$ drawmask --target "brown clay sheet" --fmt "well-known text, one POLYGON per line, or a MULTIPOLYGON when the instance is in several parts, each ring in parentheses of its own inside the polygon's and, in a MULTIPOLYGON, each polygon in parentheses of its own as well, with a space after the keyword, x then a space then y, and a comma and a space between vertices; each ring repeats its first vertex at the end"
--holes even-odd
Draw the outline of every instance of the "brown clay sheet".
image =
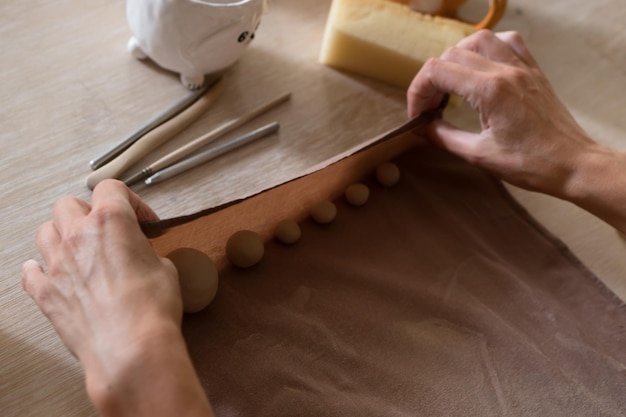
POLYGON ((419 146, 397 158, 403 174, 398 186, 387 189, 368 181, 372 192, 367 206, 355 208, 338 199, 338 217, 334 223, 321 227, 308 219, 302 220, 303 237, 294 247, 268 241, 263 261, 246 271, 227 266, 221 272, 218 296, 204 312, 184 317, 183 330, 202 384, 219 416, 626 416, 626 312, 621 304, 564 246, 539 226, 515 203, 498 181, 453 157, 426 146, 419 146))

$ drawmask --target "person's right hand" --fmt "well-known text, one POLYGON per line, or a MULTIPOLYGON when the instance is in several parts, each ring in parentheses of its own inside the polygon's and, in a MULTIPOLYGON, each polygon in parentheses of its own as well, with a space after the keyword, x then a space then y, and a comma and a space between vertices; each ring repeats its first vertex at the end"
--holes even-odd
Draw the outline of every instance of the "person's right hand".
POLYGON ((431 123, 423 133, 434 143, 487 170, 504 180, 520 187, 561 197, 567 197, 571 181, 577 181, 577 170, 581 158, 595 152, 603 152, 603 148, 587 136, 558 98, 535 60, 527 49, 520 35, 516 32, 494 33, 488 30, 482 30, 462 40, 458 45, 447 50, 441 57, 430 59, 415 77, 407 92, 408 110, 410 118, 437 107, 445 93, 458 95, 470 104, 479 114, 482 131, 478 133, 462 131, 441 120, 431 123))

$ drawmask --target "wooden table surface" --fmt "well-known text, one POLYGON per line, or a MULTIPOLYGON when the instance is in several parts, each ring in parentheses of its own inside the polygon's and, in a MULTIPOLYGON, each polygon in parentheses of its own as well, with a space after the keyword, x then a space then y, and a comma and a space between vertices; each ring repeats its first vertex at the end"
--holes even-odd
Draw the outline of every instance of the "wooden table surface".
MULTIPOLYGON (((76 361, 65 349, 48 322, 20 287, 20 264, 28 258, 40 259, 33 242, 38 225, 49 219, 53 202, 64 195, 91 196, 83 181, 90 172, 87 162, 111 147, 131 131, 187 93, 172 74, 133 59, 124 47, 129 37, 123 0, 0 0, 0 237, 0 414, 7 416, 82 416, 95 414, 84 393, 82 374, 76 361)), ((164 218, 198 211, 288 180, 308 168, 406 120, 404 91, 326 68, 316 63, 329 0, 272 0, 255 39, 238 64, 228 71, 224 93, 204 117, 144 161, 149 161, 209 130, 214 126, 286 90, 294 93, 291 102, 258 119, 247 128, 276 120, 281 123, 281 133, 154 187, 135 189, 164 218)), ((599 141, 623 149, 626 145, 626 12, 620 0, 555 0, 510 0, 509 8, 498 30, 520 30, 558 92, 582 126, 599 141)), ((621 298, 626 300, 626 242, 616 231, 574 206, 552 198, 511 188, 513 194, 547 227, 556 234, 621 298)), ((446 117, 463 127, 476 128, 476 117, 466 106, 448 109, 446 117)), ((463 10, 467 17, 478 13, 486 1, 474 0, 463 10)))

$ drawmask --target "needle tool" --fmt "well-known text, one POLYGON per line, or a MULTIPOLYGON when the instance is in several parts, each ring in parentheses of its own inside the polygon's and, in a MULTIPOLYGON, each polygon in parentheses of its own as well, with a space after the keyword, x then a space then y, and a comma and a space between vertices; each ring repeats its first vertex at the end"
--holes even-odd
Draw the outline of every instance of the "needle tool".
POLYGON ((207 111, 210 106, 217 100, 221 93, 224 83, 222 78, 217 78, 209 90, 195 102, 181 112, 176 116, 170 119, 144 135, 114 159, 90 174, 86 180, 86 184, 91 190, 101 181, 108 178, 120 178, 125 171, 140 160, 155 148, 172 138, 191 124, 207 111))
POLYGON ((190 154, 214 141, 220 137, 232 131, 253 119, 267 112, 290 98, 291 93, 284 93, 269 101, 260 105, 244 115, 237 117, 226 122, 214 129, 154 162, 140 171, 129 177, 124 181, 128 186, 150 177, 154 173, 167 167, 179 161, 190 154))
POLYGON ((206 93, 213 83, 208 81, 201 89, 190 93, 177 102, 171 107, 147 122, 146 124, 135 131, 122 141, 102 155, 90 161, 90 166, 92 170, 96 170, 114 159, 143 136, 147 133, 176 116, 195 102, 206 93))
POLYGON ((150 185, 163 181, 188 170, 212 160, 226 153, 246 145, 256 140, 273 133, 279 129, 279 124, 274 122, 242 135, 224 143, 212 147, 196 155, 183 160, 157 172, 145 180, 145 184, 150 185))

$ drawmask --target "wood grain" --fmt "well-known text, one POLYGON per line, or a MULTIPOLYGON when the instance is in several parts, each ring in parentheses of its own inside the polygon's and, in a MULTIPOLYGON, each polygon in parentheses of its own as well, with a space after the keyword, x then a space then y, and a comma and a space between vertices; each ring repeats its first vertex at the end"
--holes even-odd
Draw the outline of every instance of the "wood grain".
MULTIPOLYGON (((20 287, 20 266, 27 258, 38 258, 33 238, 40 223, 49 220, 53 202, 67 194, 89 199, 90 193, 83 180, 90 173, 89 160, 107 150, 135 129, 188 93, 176 76, 147 63, 136 61, 124 48, 129 37, 123 0, 76 0, 3 0, 0 4, 0 127, 0 205, 2 242, 0 248, 0 405, 2 416, 90 416, 95 414, 85 395, 80 367, 56 336, 51 326, 20 287)), ((206 114, 175 138, 135 165, 138 169, 281 91, 293 91, 292 100, 241 129, 246 130, 277 120, 282 124, 278 139, 258 142, 154 187, 135 189, 162 217, 173 217, 211 207, 286 181, 317 164, 406 121, 405 92, 323 67, 316 62, 330 0, 273 0, 252 44, 238 63, 226 73, 223 96, 206 114)), ((521 31, 560 96, 584 128, 600 142, 626 149, 626 25, 626 12, 620 0, 571 1, 510 0, 507 13, 496 29, 521 31)), ((576 207, 548 197, 513 189, 514 194, 540 222, 560 237, 617 294, 626 299, 626 242, 611 228, 576 207)), ((468 108, 461 106, 448 109, 446 117, 458 125, 475 129, 478 120, 468 108)), ((470 0, 460 13, 468 18, 484 16, 486 0, 470 0)))
POLYGON ((162 170, 205 147, 221 137, 254 119, 255 118, 290 99, 291 93, 284 93, 276 97, 233 119, 227 121, 221 124, 200 137, 194 139, 175 151, 151 163, 148 167, 153 173, 162 170))

